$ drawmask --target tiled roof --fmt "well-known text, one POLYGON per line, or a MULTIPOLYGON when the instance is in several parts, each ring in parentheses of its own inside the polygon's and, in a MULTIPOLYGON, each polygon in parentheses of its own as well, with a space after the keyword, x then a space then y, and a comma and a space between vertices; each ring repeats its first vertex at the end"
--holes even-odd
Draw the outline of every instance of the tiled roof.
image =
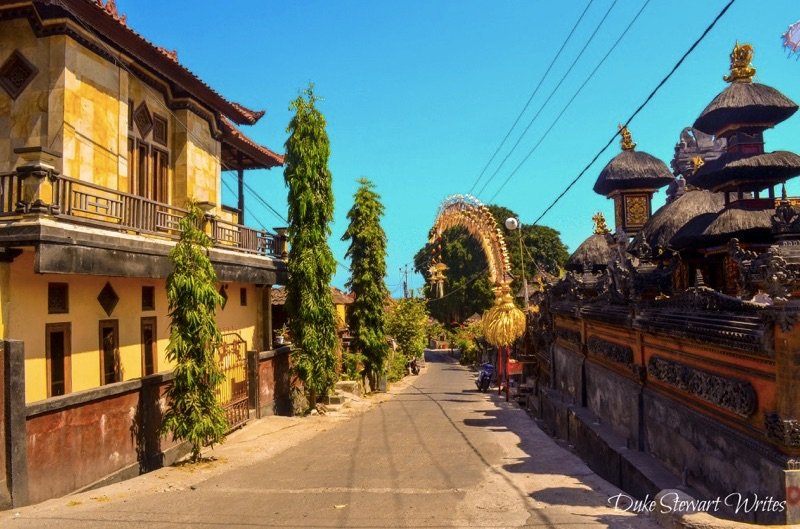
MULTIPOLYGON (((219 120, 223 133, 223 142, 231 146, 249 158, 243 165, 242 169, 269 168, 282 165, 284 161, 284 157, 257 143, 242 133, 227 117, 221 116, 219 120)), ((228 168, 238 168, 234 159, 229 160, 222 160, 228 168)))
MULTIPOLYGON (((227 100, 198 77, 194 73, 178 62, 176 50, 170 51, 157 46, 129 27, 125 16, 119 14, 114 0, 65 0, 60 0, 56 9, 66 10, 80 25, 89 27, 109 44, 134 58, 140 63, 179 87, 216 111, 226 116, 236 123, 252 125, 264 115, 264 110, 254 111, 240 104, 227 100)), ((45 0, 32 0, 38 14, 47 13, 52 17, 58 18, 52 2, 45 0)))
MULTIPOLYGON (((341 305, 351 304, 354 300, 352 294, 345 293, 335 287, 330 287, 334 304, 341 305)), ((286 298, 286 287, 273 287, 271 295, 271 299, 272 305, 281 305, 285 304, 286 298)))

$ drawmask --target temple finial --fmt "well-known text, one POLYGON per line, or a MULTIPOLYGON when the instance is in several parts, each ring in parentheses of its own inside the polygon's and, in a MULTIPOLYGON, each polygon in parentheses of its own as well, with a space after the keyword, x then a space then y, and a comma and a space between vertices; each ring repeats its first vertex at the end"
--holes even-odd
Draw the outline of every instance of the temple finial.
POLYGON ((751 63, 754 52, 753 47, 749 44, 745 44, 739 45, 738 40, 733 50, 730 55, 730 74, 723 77, 726 82, 732 82, 751 83, 753 77, 756 73, 756 69, 752 67, 751 63))
POLYGON ((605 218, 602 212, 598 212, 591 218, 594 222, 594 234, 606 234, 611 233, 607 226, 605 218))
POLYGON ((620 133, 622 139, 620 143, 622 149, 626 151, 631 151, 636 147, 636 143, 632 141, 632 137, 630 132, 626 126, 619 124, 618 126, 620 133))

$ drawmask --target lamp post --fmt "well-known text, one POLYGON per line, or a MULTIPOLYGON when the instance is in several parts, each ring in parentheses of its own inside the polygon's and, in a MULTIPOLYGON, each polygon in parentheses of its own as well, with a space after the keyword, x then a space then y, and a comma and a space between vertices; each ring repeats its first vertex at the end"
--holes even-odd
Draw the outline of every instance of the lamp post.
POLYGON ((529 306, 529 291, 524 269, 524 257, 522 241, 522 237, 519 220, 513 217, 510 217, 505 220, 505 227, 510 231, 518 230, 518 235, 521 264, 521 272, 523 284, 524 302, 524 306, 527 313, 529 306))

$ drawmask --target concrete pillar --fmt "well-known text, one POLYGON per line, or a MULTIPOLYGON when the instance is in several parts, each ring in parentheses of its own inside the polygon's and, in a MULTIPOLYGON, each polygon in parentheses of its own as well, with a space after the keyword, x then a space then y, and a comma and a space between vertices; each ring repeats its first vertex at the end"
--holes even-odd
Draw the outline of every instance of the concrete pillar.
POLYGON ((258 370, 259 359, 259 355, 258 351, 251 350, 246 352, 247 358, 248 384, 248 407, 252 410, 254 409, 256 414, 256 418, 261 418, 261 411, 259 401, 260 389, 259 368, 258 370))
POLYGON ((26 505, 28 501, 27 444, 25 394, 25 359, 23 342, 19 341, 4 340, 2 344, 3 358, 4 425, 5 429, 5 456, 7 484, 11 505, 15 507, 26 505))
POLYGON ((790 460, 785 471, 786 516, 785 522, 787 525, 800 523, 800 460, 790 460))
POLYGON ((269 285, 264 286, 261 298, 262 306, 262 331, 264 339, 263 344, 263 350, 272 350, 273 348, 272 306, 272 286, 269 285))

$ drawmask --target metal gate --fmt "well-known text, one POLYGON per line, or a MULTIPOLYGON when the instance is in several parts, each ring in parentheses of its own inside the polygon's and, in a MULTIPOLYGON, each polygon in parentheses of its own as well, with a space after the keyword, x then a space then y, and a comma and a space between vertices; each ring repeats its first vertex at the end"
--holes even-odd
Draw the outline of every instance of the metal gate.
POLYGON ((225 412, 230 432, 246 423, 249 417, 248 390, 248 376, 246 356, 246 341, 237 333, 226 333, 222 335, 223 341, 218 350, 219 363, 225 379, 217 388, 217 400, 222 406, 225 412))

